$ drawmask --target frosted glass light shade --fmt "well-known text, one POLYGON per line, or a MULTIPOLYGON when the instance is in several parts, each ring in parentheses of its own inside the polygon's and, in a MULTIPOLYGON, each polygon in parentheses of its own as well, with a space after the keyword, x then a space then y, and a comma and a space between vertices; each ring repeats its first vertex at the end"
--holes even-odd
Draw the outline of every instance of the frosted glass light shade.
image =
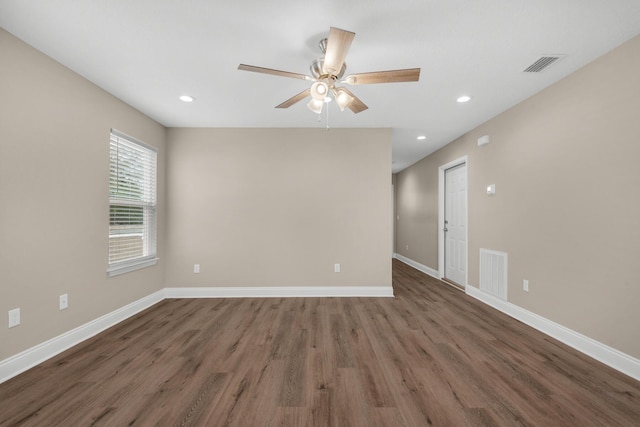
POLYGON ((348 93, 340 88, 339 88, 334 91, 334 93, 335 99, 339 106, 342 111, 343 111, 348 107, 349 107, 354 100, 354 97, 352 96, 348 93))
POLYGON ((324 100, 328 93, 328 89, 329 89, 327 84, 323 82, 315 82, 311 87, 311 95, 313 99, 320 100, 324 100))
POLYGON ((307 105, 309 109, 315 113, 320 114, 322 110, 322 108, 324 104, 324 97, 322 100, 314 99, 312 98, 307 105))

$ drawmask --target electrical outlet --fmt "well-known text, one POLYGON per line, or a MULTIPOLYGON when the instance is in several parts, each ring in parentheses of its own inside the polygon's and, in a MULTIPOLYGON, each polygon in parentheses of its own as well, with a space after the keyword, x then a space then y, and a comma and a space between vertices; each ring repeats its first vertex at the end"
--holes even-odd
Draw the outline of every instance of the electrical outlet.
POLYGON ((524 281, 523 279, 523 289, 525 292, 529 292, 529 281, 525 279, 524 281))
POLYGON ((8 311, 8 328, 11 328, 20 325, 21 321, 20 319, 21 315, 20 312, 20 308, 16 308, 8 311))
POLYGON ((194 264, 194 273, 200 273, 200 265, 198 264, 194 264))
POLYGON ((409 248, 409 245, 406 245, 406 249, 408 252, 409 248))
POLYGON ((339 273, 341 271, 341 267, 340 264, 334 264, 334 271, 335 273, 339 273))
POLYGON ((67 295, 66 293, 59 296, 59 309, 62 310, 68 308, 68 293, 67 295))

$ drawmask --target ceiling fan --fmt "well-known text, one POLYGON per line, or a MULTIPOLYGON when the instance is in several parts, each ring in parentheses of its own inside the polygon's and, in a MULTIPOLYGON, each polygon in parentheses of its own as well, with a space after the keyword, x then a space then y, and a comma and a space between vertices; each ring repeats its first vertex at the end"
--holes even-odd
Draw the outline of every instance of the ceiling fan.
POLYGON ((331 94, 343 112, 346 108, 357 114, 369 108, 347 88, 337 85, 345 83, 353 85, 419 81, 420 68, 405 69, 352 74, 341 80, 346 70, 345 58, 355 36, 353 32, 331 27, 328 38, 320 40, 320 47, 324 56, 312 62, 310 68, 311 76, 285 71, 242 64, 237 67, 241 70, 305 80, 314 82, 311 87, 290 98, 274 108, 288 108, 311 95, 311 99, 307 105, 314 112, 320 114, 324 104, 331 101, 331 94))

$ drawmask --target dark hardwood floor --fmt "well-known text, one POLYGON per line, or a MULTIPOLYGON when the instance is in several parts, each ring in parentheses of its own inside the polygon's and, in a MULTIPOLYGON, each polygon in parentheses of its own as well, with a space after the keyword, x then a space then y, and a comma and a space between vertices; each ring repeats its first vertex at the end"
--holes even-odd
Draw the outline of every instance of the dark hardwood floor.
POLYGON ((184 299, 166 300, 95 337, 0 385, 0 426, 179 425, 222 426, 467 426, 640 426, 640 383, 623 375, 433 279, 395 260, 393 282, 396 298, 184 299))

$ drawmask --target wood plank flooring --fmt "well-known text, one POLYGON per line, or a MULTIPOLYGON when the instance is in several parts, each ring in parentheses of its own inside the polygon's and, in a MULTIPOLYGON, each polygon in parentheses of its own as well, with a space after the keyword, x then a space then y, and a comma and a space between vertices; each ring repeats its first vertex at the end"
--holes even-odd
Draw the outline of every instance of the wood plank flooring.
POLYGON ((640 426, 640 382, 631 379, 395 260, 393 271, 394 298, 186 299, 168 299, 95 337, 0 385, 0 426, 145 426, 149 425, 186 426, 608 426, 640 426))

